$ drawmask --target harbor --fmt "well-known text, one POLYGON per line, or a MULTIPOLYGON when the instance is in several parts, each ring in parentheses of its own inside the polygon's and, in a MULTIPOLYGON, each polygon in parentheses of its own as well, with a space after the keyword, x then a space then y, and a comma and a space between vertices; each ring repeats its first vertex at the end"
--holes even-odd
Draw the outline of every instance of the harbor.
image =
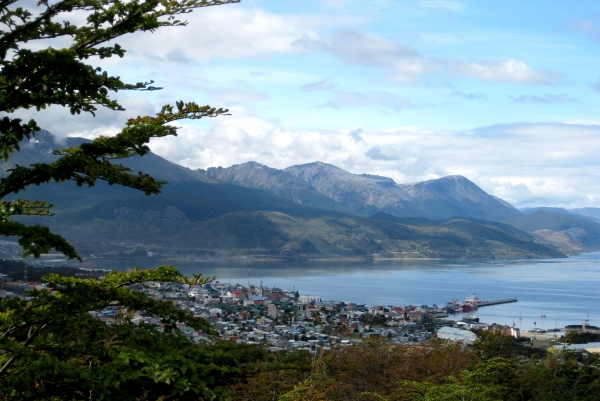
POLYGON ((472 294, 464 299, 464 301, 462 301, 455 299, 447 303, 444 309, 448 314, 467 312, 471 312, 476 310, 482 307, 498 305, 517 302, 519 301, 515 298, 511 298, 487 301, 480 299, 476 294, 472 294))

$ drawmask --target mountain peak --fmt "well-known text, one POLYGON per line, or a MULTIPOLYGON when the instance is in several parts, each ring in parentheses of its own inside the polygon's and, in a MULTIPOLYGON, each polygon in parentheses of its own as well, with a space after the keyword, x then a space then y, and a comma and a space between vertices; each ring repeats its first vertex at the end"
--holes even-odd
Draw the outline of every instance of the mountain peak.
POLYGON ((211 177, 228 183, 240 186, 259 189, 278 196, 288 199, 305 206, 317 207, 338 212, 353 214, 355 213, 341 204, 329 198, 318 191, 314 187, 304 180, 284 170, 278 170, 261 164, 254 161, 244 163, 225 168, 221 167, 215 168, 214 167, 206 169, 206 174, 211 177))
POLYGON ((489 202, 490 195, 484 191, 471 181, 460 175, 452 175, 413 184, 403 185, 404 189, 413 197, 438 198, 451 198, 459 200, 466 199, 477 201, 489 202))
POLYGON ((460 216, 470 217, 488 220, 501 221, 507 218, 519 215, 519 211, 506 202, 487 193, 474 183, 462 175, 452 175, 413 184, 401 185, 410 196, 413 202, 418 205, 430 215, 445 218, 460 216))
POLYGON ((319 161, 312 162, 298 165, 291 166, 283 170, 304 169, 322 170, 333 171, 337 171, 347 173, 346 171, 338 167, 331 164, 326 163, 319 161))

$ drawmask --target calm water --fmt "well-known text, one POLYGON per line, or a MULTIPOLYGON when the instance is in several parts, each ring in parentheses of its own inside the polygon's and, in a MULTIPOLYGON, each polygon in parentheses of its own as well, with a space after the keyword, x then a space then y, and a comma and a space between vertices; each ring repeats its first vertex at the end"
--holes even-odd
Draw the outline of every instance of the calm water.
POLYGON ((191 262, 175 266, 184 274, 201 272, 225 282, 259 285, 261 281, 266 286, 297 290, 302 295, 318 295, 324 300, 333 300, 383 305, 436 304, 440 306, 454 298, 463 299, 474 292, 485 301, 513 297, 519 300, 515 303, 480 308, 476 313, 485 323, 515 324, 524 331, 535 327, 546 328, 563 327, 567 324, 581 324, 588 316, 591 324, 600 326, 600 252, 585 254, 566 259, 507 261, 396 261, 366 262, 318 262, 287 264, 272 262, 262 263, 252 262, 248 270, 246 261, 220 262, 191 262))

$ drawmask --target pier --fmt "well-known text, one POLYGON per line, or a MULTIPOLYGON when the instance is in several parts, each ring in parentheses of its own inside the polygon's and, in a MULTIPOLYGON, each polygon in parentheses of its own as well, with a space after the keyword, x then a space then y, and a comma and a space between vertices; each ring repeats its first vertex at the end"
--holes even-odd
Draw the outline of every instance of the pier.
POLYGON ((518 300, 515 298, 510 298, 506 299, 488 301, 481 301, 478 305, 478 307, 490 306, 495 305, 509 303, 517 302, 518 300))

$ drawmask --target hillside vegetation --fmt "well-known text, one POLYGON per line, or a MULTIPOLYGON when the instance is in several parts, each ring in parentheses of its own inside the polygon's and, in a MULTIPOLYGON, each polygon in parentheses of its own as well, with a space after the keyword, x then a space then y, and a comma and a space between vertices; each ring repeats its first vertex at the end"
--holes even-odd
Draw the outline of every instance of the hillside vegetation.
POLYGON ((600 224, 582 217, 571 214, 553 212, 544 210, 540 210, 533 213, 522 216, 516 217, 506 220, 506 223, 522 230, 530 233, 539 241, 556 246, 565 253, 570 254, 592 251, 600 249, 600 224))
POLYGON ((198 256, 223 253, 244 255, 248 253, 287 258, 310 257, 415 258, 483 259, 500 259, 564 257, 564 254, 551 247, 536 242, 526 233, 502 224, 464 218, 457 218, 435 221, 425 219, 399 218, 381 213, 372 217, 334 216, 329 215, 312 217, 296 216, 279 212, 254 211, 250 212, 227 212, 213 217, 212 212, 225 211, 226 205, 211 203, 196 203, 197 199, 181 197, 174 199, 165 196, 127 202, 110 201, 86 211, 51 219, 52 228, 70 240, 93 243, 116 242, 139 244, 156 254, 174 254, 198 256))
POLYGON ((306 353, 282 353, 270 355, 257 362, 251 372, 241 378, 234 378, 227 388, 234 391, 233 401, 285 401, 308 400, 351 401, 415 401, 419 400, 442 401, 459 401, 468 400, 491 401, 499 400, 508 401, 596 401, 600 392, 600 360, 593 355, 584 360, 566 352, 546 352, 525 347, 495 332, 479 333, 478 341, 470 347, 439 341, 398 346, 384 340, 371 338, 363 345, 337 348, 314 355, 306 353), (273 362, 285 368, 280 370, 271 370, 273 362))

